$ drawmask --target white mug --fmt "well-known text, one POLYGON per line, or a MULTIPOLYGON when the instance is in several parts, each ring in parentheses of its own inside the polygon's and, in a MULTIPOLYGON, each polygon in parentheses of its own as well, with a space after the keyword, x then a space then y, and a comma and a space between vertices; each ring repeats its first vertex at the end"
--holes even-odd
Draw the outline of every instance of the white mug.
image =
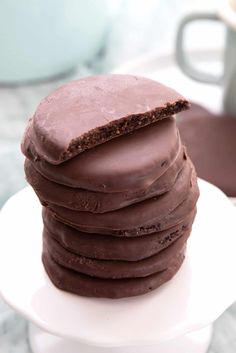
POLYGON ((196 13, 186 16, 181 22, 177 32, 176 49, 176 57, 178 64, 185 74, 197 81, 205 83, 218 84, 223 87, 223 99, 224 111, 228 114, 234 116, 236 119, 236 0, 231 0, 222 2, 221 5, 216 13, 196 13), (185 53, 184 44, 184 32, 187 25, 194 21, 200 21, 198 20, 217 21, 222 21, 227 27, 227 34, 225 43, 223 73, 219 76, 202 72, 193 66, 185 53))

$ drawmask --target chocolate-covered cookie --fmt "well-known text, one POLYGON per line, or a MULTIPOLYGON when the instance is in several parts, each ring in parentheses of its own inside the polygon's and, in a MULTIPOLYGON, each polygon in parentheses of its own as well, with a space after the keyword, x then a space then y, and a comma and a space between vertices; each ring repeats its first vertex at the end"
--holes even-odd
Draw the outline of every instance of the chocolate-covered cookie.
POLYGON ((129 206, 118 210, 100 214, 95 214, 88 212, 83 212, 71 210, 57 205, 52 205, 49 207, 56 218, 60 221, 76 228, 82 231, 94 233, 109 234, 120 236, 137 236, 167 229, 180 222, 194 209, 199 193, 195 172, 193 171, 191 163, 186 163, 185 168, 181 171, 173 188, 168 193, 129 206))
POLYGON ((173 265, 178 255, 184 251, 187 239, 190 233, 190 229, 184 232, 182 236, 166 248, 157 254, 139 261, 129 262, 131 261, 104 260, 100 260, 82 256, 67 250, 63 247, 52 237, 48 233, 47 229, 44 229, 43 238, 43 246, 48 252, 55 262, 65 267, 76 271, 77 272, 100 278, 109 278, 113 279, 126 278, 145 277, 164 270, 173 265))
POLYGON ((34 167, 34 165, 30 160, 26 159, 25 164, 25 172, 27 180, 34 189, 43 205, 48 205, 53 204, 80 211, 86 211, 96 213, 103 213, 122 208, 149 198, 163 194, 172 188, 177 178, 185 163, 187 163, 185 149, 182 148, 175 160, 164 174, 163 174, 149 186, 146 188, 133 192, 129 190, 122 192, 110 193, 96 192, 79 188, 74 188, 53 182, 41 175, 34 167))
POLYGON ((64 224, 56 220, 48 209, 44 207, 43 212, 44 227, 49 235, 62 245, 61 246, 74 253, 83 256, 103 260, 112 260, 137 261, 149 257, 158 253, 170 245, 185 233, 191 230, 192 224, 197 210, 195 209, 187 215, 185 219, 178 224, 166 230, 142 236, 134 237, 119 237, 101 234, 86 233, 64 224))
POLYGON ((45 249, 42 255, 42 260, 46 271, 49 277, 56 287, 69 292, 79 295, 91 297, 102 297, 115 299, 119 298, 135 296, 143 294, 152 291, 171 279, 179 269, 183 262, 185 256, 184 251, 177 257, 171 267, 165 270, 146 277, 134 278, 112 279, 103 279, 89 276, 66 268, 56 263, 45 249))
POLYGON ((27 128, 22 144, 22 151, 30 160, 45 160, 52 164, 59 164, 88 149, 114 138, 128 133, 161 119, 179 112, 189 107, 188 101, 172 89, 150 79, 129 75, 103 75, 99 76, 92 76, 68 83, 60 88, 42 100, 27 128))
POLYGON ((34 162, 34 167, 43 175, 50 180, 73 187, 102 192, 130 192, 145 189, 163 174, 164 174, 176 158, 181 149, 181 143, 174 118, 168 118, 127 135, 119 137, 85 152, 60 165, 53 165, 43 161, 38 161, 34 162))

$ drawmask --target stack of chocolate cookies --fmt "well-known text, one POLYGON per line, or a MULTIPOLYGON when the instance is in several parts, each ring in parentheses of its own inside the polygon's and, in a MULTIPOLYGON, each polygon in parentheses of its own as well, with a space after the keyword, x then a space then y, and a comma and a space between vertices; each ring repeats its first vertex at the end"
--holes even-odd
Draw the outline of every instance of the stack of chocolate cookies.
POLYGON ((128 75, 105 75, 91 77, 72 82, 60 88, 42 101, 28 125, 23 139, 22 150, 26 157, 25 166, 26 177, 38 196, 43 206, 43 251, 42 258, 45 269, 52 282, 59 288, 77 294, 87 296, 117 298, 139 295, 153 290, 174 276, 184 260, 186 245, 196 212, 196 204, 199 194, 195 170, 182 144, 173 114, 189 108, 189 104, 184 98, 171 89, 149 79, 128 75))

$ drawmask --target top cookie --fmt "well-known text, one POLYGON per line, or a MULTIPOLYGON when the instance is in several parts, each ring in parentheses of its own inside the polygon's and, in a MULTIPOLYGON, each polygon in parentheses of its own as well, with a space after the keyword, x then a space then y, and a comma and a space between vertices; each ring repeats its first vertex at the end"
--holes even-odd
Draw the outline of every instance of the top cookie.
POLYGON ((30 160, 44 160, 52 164, 59 164, 88 149, 112 139, 189 108, 189 104, 187 100, 172 89, 150 79, 129 75, 111 75, 92 76, 71 82, 61 87, 44 99, 39 105, 33 117, 29 122, 22 143, 22 151, 30 160))

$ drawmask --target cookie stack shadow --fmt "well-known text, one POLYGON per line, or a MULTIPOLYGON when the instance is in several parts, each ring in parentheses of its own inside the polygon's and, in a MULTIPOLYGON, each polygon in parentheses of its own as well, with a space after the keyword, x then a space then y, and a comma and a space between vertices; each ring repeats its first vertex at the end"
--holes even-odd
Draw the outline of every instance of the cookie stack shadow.
MULTIPOLYGON (((172 278, 177 272, 184 260, 187 240, 190 234, 196 211, 196 204, 199 194, 195 170, 181 142, 174 117, 170 116, 84 151, 57 165, 50 163, 42 158, 35 158, 23 148, 26 155, 25 166, 26 177, 38 196, 43 206, 43 249, 42 260, 47 273, 53 283, 59 288, 79 295, 99 297, 118 298, 140 295, 155 289, 172 278)), ((33 139, 29 132, 27 138, 33 139)))

